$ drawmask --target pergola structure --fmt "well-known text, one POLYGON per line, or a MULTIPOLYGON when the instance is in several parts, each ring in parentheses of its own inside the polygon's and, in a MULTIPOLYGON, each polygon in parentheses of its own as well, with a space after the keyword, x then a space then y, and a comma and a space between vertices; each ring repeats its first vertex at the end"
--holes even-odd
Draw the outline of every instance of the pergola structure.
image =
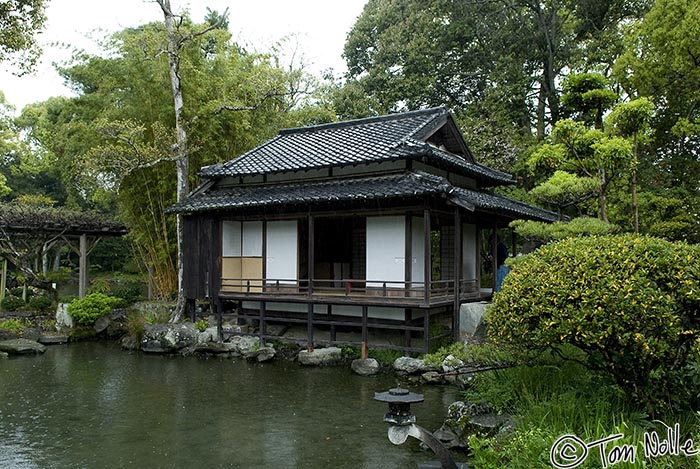
POLYGON ((60 208, 27 206, 8 204, 0 207, 0 258, 2 262, 0 269, 0 299, 4 298, 6 289, 8 260, 26 275, 36 276, 42 257, 58 242, 64 241, 79 257, 79 297, 84 298, 88 284, 88 258, 90 253, 102 238, 109 237, 122 236, 128 232, 123 224, 107 220, 99 214, 88 212, 78 212, 60 208))

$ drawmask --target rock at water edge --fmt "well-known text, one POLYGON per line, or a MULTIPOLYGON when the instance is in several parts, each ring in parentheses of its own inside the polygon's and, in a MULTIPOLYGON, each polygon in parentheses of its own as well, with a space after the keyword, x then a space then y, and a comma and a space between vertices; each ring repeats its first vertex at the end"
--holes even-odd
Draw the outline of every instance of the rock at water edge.
POLYGON ((379 364, 376 359, 370 358, 366 359, 356 359, 352 361, 351 366, 352 371, 359 375, 364 376, 371 376, 377 374, 380 368, 379 364))
POLYGON ((192 323, 181 323, 179 324, 167 324, 147 325, 144 330, 141 342, 141 347, 142 351, 152 353, 172 353, 184 348, 196 345, 199 334, 192 323))
POLYGON ((22 338, 18 339, 13 339, 2 341, 0 341, 0 352, 5 352, 11 354, 33 354, 44 353, 47 348, 43 345, 34 341, 22 338))
POLYGON ((300 364, 308 366, 325 366, 338 364, 342 359, 342 352, 340 348, 334 347, 329 347, 325 348, 321 348, 310 351, 303 350, 298 353, 298 360, 300 364))

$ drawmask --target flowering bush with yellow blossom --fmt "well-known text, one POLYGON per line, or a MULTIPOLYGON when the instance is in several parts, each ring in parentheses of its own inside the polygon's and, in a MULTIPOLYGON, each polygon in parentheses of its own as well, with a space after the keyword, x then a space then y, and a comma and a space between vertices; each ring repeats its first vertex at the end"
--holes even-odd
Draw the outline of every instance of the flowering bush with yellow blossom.
POLYGON ((531 254, 511 260, 512 271, 505 279, 502 291, 496 295, 489 316, 490 334, 496 342, 518 346, 523 351, 564 350, 572 345, 582 352, 582 361, 591 369, 609 372, 621 388, 652 410, 664 408, 696 406, 698 402, 697 374, 700 337, 700 246, 635 235, 611 235, 568 239, 546 245, 531 254))

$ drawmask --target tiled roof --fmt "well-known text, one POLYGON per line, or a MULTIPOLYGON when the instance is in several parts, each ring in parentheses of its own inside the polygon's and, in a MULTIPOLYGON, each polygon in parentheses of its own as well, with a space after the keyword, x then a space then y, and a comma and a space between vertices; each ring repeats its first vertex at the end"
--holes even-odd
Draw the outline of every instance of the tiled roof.
POLYGON ((503 196, 485 193, 453 186, 447 179, 420 171, 382 176, 333 180, 314 182, 248 186, 237 186, 215 189, 191 196, 185 201, 169 209, 170 212, 180 212, 187 213, 222 210, 230 210, 295 205, 304 205, 333 202, 347 202, 368 200, 394 199, 430 195, 444 197, 453 203, 469 210, 495 212, 517 218, 524 218, 547 221, 557 220, 557 214, 503 196))
POLYGON ((433 147, 420 139, 425 130, 433 129, 445 123, 450 114, 445 107, 401 113, 378 117, 341 122, 310 127, 283 130, 271 140, 231 161, 202 168, 201 175, 209 178, 264 174, 362 164, 403 159, 425 159, 449 170, 473 176, 486 184, 506 184, 514 182, 508 174, 474 163, 470 156, 465 158, 433 147))

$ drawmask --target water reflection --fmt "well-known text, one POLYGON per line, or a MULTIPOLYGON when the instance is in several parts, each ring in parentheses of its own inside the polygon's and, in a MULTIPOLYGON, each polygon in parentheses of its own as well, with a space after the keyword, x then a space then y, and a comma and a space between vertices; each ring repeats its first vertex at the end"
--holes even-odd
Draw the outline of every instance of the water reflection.
MULTIPOLYGON (((397 384, 394 376, 358 377, 345 368, 302 369, 294 363, 284 362, 263 365, 238 359, 228 360, 189 358, 171 358, 122 352, 112 344, 87 343, 52 347, 43 356, 11 358, 0 363, 0 467, 34 468, 97 467, 239 467, 377 468, 415 467, 416 463, 432 457, 419 451, 415 440, 396 448, 388 442, 382 417, 386 409, 383 404, 373 401, 374 392, 385 390, 397 384)), ((425 393, 426 402, 414 408, 420 424, 435 429, 455 396, 452 389, 439 387, 411 388, 425 393)))

